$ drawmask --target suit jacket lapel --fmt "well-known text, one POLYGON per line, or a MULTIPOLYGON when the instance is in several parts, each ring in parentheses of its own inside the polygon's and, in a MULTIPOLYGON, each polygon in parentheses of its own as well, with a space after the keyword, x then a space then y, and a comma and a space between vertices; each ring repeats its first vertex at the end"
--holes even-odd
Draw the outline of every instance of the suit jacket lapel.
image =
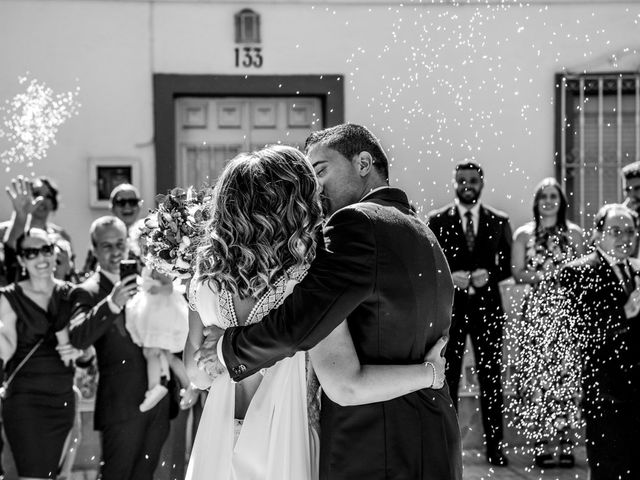
MULTIPOLYGON (((97 273, 99 276, 99 295, 101 299, 106 298, 111 292, 113 288, 113 284, 105 275, 101 273, 97 273)), ((127 336, 127 334, 124 321, 125 317, 125 310, 124 308, 114 321, 114 324, 118 331, 122 336, 127 336)))
POLYGON ((633 283, 633 288, 635 288, 636 284, 636 277, 640 276, 640 270, 635 266, 634 265, 632 261, 629 261, 628 263, 630 271, 630 273, 633 283))
MULTIPOLYGON (((477 239, 481 238, 482 239, 486 238, 489 236, 486 231, 488 227, 488 223, 489 215, 481 203, 479 210, 478 223, 478 227, 477 231, 476 238, 477 239)), ((479 242, 476 240, 476 246, 479 242)))
POLYGON ((99 288, 100 297, 103 298, 109 295, 109 294, 113 288, 113 284, 104 274, 97 272, 96 275, 98 276, 97 281, 99 288))
POLYGON ((596 251, 597 265, 600 270, 598 276, 603 282, 605 287, 608 286, 614 290, 620 295, 625 296, 626 294, 624 287, 621 280, 611 264, 605 259, 599 251, 596 251))

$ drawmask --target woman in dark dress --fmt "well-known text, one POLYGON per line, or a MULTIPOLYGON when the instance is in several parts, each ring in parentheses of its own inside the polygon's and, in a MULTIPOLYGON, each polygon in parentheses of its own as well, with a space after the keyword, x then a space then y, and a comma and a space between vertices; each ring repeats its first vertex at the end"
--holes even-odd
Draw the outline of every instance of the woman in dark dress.
POLYGON ((7 439, 13 453, 20 479, 47 479, 56 478, 64 443, 74 421, 75 397, 73 392, 74 360, 79 353, 68 344, 68 323, 70 316, 68 297, 72 284, 54 279, 55 258, 54 245, 46 231, 38 229, 31 229, 19 237, 17 244, 18 262, 28 275, 28 279, 0 288, 0 355, 6 364, 6 379, 16 373, 8 387, 3 402, 2 415, 7 439), (33 350, 32 355, 18 368, 21 363, 33 350))

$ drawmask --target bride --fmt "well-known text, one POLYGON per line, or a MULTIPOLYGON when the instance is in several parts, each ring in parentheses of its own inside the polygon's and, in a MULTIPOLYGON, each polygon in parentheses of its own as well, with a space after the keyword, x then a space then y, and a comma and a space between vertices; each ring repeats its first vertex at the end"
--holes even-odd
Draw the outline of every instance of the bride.
POLYGON ((271 146, 250 154, 241 154, 229 163, 217 182, 209 209, 211 214, 198 251, 195 274, 190 287, 190 302, 198 312, 190 316, 189 336, 184 352, 187 369, 194 384, 201 389, 210 388, 195 440, 186 476, 186 480, 312 480, 318 477, 319 440, 318 377, 326 394, 335 402, 345 405, 363 404, 387 400, 424 388, 442 388, 444 380, 444 361, 440 353, 446 342, 443 338, 426 354, 425 361, 431 364, 361 366, 345 321, 309 352, 310 363, 303 351, 235 384, 226 373, 213 381, 195 365, 193 354, 201 345, 204 327, 214 325, 221 328, 258 322, 272 309, 278 307, 303 277, 314 256, 322 219, 318 183, 313 169, 303 154, 293 147, 271 146))

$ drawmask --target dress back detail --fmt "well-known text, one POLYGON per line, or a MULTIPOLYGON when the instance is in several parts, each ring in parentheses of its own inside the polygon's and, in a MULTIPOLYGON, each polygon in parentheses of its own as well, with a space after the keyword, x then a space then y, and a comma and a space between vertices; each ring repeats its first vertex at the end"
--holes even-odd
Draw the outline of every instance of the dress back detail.
MULTIPOLYGON (((316 432, 309 428, 308 421, 305 352, 298 352, 292 357, 283 359, 264 371, 262 380, 251 401, 239 432, 235 420, 235 384, 226 373, 214 380, 209 391, 198 429, 187 471, 186 480, 206 480, 214 478, 224 480, 316 480, 318 475, 319 438, 316 432)), ((224 329, 238 325, 231 294, 224 290, 216 293, 208 282, 202 282, 195 278, 190 288, 190 304, 198 311, 204 326, 214 325, 224 329)), ((245 325, 259 322, 268 312, 281 304, 294 287, 307 274, 307 268, 290 269, 275 282, 275 287, 262 295, 251 310, 245 325)))

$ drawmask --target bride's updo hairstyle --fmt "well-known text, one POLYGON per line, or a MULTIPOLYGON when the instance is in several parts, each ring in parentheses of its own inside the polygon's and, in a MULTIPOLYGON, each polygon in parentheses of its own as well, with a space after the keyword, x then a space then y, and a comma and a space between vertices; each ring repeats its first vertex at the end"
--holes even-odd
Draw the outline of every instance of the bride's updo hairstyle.
POLYGON ((275 281, 291 267, 300 267, 311 262, 315 256, 315 233, 322 220, 319 196, 319 185, 313 169, 304 155, 296 148, 285 146, 270 146, 255 152, 240 154, 227 165, 214 188, 212 200, 209 206, 210 219, 204 230, 200 243, 196 260, 199 279, 210 284, 216 290, 224 289, 243 298, 252 297, 259 298, 266 289, 273 288, 275 281))

